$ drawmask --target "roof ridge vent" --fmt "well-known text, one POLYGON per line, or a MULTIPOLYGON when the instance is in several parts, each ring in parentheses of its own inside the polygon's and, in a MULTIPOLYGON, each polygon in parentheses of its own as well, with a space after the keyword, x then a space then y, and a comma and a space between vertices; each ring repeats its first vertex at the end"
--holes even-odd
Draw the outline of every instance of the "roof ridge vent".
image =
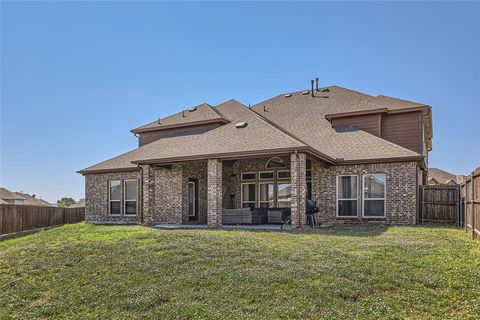
POLYGON ((286 98, 290 97, 293 95, 290 93, 288 93, 284 95, 286 98))
POLYGON ((235 127, 238 128, 243 128, 247 126, 249 124, 246 122, 240 122, 236 123, 235 127))
POLYGON ((192 112, 197 110, 197 107, 191 107, 193 108, 189 108, 188 111, 191 112, 192 112))
POLYGON ((303 91, 302 90, 302 95, 306 95, 310 92, 307 90, 303 91))

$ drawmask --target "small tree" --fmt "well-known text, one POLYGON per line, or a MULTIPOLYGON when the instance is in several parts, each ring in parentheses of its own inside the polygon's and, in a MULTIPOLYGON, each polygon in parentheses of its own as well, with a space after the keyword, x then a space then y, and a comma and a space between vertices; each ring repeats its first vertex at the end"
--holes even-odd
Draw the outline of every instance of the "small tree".
POLYGON ((63 208, 68 207, 76 202, 73 198, 69 197, 64 197, 59 200, 57 200, 57 204, 58 206, 63 208))

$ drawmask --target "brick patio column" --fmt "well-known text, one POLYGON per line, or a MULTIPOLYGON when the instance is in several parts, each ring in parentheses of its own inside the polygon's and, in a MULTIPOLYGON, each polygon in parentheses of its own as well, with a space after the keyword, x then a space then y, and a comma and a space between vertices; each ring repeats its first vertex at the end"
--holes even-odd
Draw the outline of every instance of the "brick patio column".
POLYGON ((292 228, 301 228, 305 226, 306 222, 306 198, 307 194, 306 175, 306 155, 303 153, 297 153, 299 154, 292 153, 291 156, 291 220, 292 228))
POLYGON ((220 227, 222 224, 222 164, 221 160, 217 159, 208 159, 207 178, 207 222, 209 227, 220 227))
POLYGON ((149 165, 142 165, 143 174, 142 181, 143 179, 142 198, 142 205, 143 223, 148 225, 154 223, 155 217, 154 219, 155 214, 154 209, 155 211, 155 172, 153 168, 149 165))

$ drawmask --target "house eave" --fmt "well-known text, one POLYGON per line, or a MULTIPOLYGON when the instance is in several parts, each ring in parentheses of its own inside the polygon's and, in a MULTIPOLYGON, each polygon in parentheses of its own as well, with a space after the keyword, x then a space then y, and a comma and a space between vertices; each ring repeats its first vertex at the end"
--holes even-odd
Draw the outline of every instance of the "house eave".
POLYGON ((425 157, 421 155, 416 155, 418 156, 395 157, 378 158, 364 159, 352 159, 346 160, 340 159, 336 159, 337 165, 359 164, 368 164, 379 163, 400 162, 407 162, 414 161, 421 162, 423 161, 425 157))
POLYGON ((413 112, 424 111, 429 108, 428 106, 424 105, 425 106, 421 106, 401 109, 391 110, 387 108, 383 108, 364 110, 353 111, 349 112, 337 113, 329 114, 325 115, 325 118, 329 121, 336 118, 341 118, 354 116, 358 116, 374 114, 380 114, 382 113, 395 114, 413 112))
POLYGON ((132 163, 141 165, 146 164, 169 164, 187 161, 193 161, 213 159, 231 160, 236 159, 249 158, 262 156, 285 155, 296 151, 305 152, 316 158, 317 158, 329 164, 333 164, 336 162, 333 158, 320 154, 310 147, 305 146, 303 147, 298 147, 282 148, 242 152, 236 152, 212 154, 208 154, 189 156, 174 157, 157 159, 139 160, 132 161, 132 163))
POLYGON ((216 123, 223 124, 229 123, 229 121, 225 119, 219 118, 215 119, 213 119, 197 121, 189 122, 185 123, 168 125, 148 128, 136 128, 131 130, 132 133, 137 133, 135 134, 154 131, 158 131, 178 128, 189 127, 197 126, 201 125, 212 124, 216 123))
POLYGON ((89 174, 111 173, 124 172, 130 172, 139 171, 141 170, 137 167, 131 167, 129 168, 114 168, 106 169, 90 170, 86 169, 77 171, 77 173, 84 175, 89 174))

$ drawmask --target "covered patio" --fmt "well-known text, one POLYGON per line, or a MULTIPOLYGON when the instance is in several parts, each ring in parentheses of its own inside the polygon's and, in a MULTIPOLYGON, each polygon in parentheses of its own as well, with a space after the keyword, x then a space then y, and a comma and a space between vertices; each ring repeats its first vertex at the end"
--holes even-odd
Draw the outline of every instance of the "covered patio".
POLYGON ((294 152, 242 157, 235 159, 230 158, 199 160, 163 165, 143 165, 144 188, 143 193, 144 217, 148 224, 160 227, 202 226, 234 228, 263 229, 272 230, 279 229, 288 216, 291 220, 292 227, 303 227, 306 223, 306 198, 312 198, 314 192, 312 174, 312 166, 319 165, 312 159, 307 159, 306 153, 294 152))

